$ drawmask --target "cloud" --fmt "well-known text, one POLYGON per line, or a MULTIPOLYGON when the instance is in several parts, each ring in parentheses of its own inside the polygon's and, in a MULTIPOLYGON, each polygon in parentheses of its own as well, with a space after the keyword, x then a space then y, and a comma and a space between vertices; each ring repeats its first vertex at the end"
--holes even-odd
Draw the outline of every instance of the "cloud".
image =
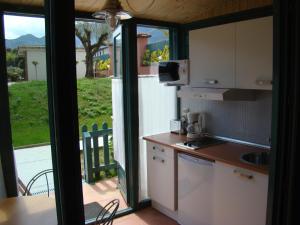
POLYGON ((44 18, 29 17, 17 16, 5 15, 4 17, 5 37, 7 39, 13 39, 17 38, 22 35, 28 34, 32 34, 37 37, 40 37, 45 36, 45 23, 44 18))

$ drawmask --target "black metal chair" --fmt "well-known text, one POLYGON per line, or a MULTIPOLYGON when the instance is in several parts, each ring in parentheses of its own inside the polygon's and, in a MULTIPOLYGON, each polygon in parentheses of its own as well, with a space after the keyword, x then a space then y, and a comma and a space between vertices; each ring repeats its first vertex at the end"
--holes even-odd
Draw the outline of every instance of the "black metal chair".
POLYGON ((112 225, 113 223, 114 218, 117 211, 120 203, 118 199, 114 199, 103 207, 96 218, 95 225, 112 225))
POLYGON ((47 169, 38 173, 30 180, 25 188, 23 195, 24 196, 29 196, 33 194, 30 191, 32 187, 37 180, 42 179, 43 175, 45 178, 46 183, 47 187, 47 190, 44 190, 48 192, 47 193, 49 198, 50 193, 49 180, 48 176, 50 175, 48 174, 53 174, 53 169, 47 169))

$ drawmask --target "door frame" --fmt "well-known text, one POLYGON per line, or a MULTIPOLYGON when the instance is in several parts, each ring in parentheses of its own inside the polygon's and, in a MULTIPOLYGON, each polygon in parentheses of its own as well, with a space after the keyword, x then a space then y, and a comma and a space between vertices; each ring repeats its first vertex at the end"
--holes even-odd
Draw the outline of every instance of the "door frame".
POLYGON ((138 89, 137 70, 137 61, 136 28, 136 24, 129 21, 121 25, 122 41, 122 49, 123 83, 124 119, 125 123, 124 126, 127 131, 125 134, 125 159, 126 169, 127 191, 127 200, 130 206, 134 210, 138 209, 139 177, 139 172, 138 162, 139 156, 138 152, 139 148, 138 137, 139 132, 138 127, 139 127, 138 116, 138 89))
POLYGON ((12 139, 10 119, 9 104, 8 83, 6 67, 6 49, 5 44, 4 21, 4 13, 0 11, 0 63, 0 116, 1 120, 0 121, 0 156, 3 176, 5 185, 6 193, 7 197, 14 197, 18 195, 17 182, 14 159, 14 155, 12 143, 12 139))
POLYGON ((124 45, 123 41, 124 39, 122 30, 123 30, 122 24, 113 31, 113 58, 114 78, 118 78, 122 79, 122 84, 123 114, 124 138, 124 142, 125 164, 125 168, 122 168, 122 167, 118 161, 117 160, 117 165, 118 183, 119 189, 123 197, 127 204, 128 204, 132 207, 128 200, 128 196, 130 196, 130 191, 127 187, 128 181, 129 183, 129 178, 128 173, 126 173, 128 165, 126 164, 128 156, 128 148, 126 144, 126 139, 127 133, 128 133, 126 129, 128 121, 125 118, 125 108, 130 106, 125 105, 125 99, 126 91, 124 87, 125 83, 124 78, 125 80, 123 65, 123 58, 125 58, 125 55, 123 53, 124 49, 124 45), (117 57, 117 51, 116 44, 118 36, 120 39, 120 54, 118 59, 117 57), (116 60, 120 60, 119 65, 116 62, 116 60), (117 72, 119 69, 119 73, 117 72), (120 66, 119 68, 117 67, 120 66))

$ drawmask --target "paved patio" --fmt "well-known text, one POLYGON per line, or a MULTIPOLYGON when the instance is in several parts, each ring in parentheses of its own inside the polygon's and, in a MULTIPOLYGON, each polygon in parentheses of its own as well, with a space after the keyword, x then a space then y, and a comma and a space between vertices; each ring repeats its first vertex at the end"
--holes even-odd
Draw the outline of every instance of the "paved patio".
MULTIPOLYGON (((26 185, 34 175, 43 170, 50 169, 52 168, 51 151, 50 145, 45 146, 35 147, 30 148, 15 150, 14 152, 15 158, 18 177, 22 180, 22 182, 26 185)), ((114 199, 120 199, 120 209, 128 208, 117 186, 117 177, 113 177, 108 179, 102 180, 94 184, 86 184, 83 179, 82 184, 84 204, 95 202, 99 203, 102 206, 106 205, 110 201, 114 199)), ((40 192, 41 190, 45 190, 45 180, 42 180, 40 185, 33 187, 33 193, 40 192)), ((54 187, 53 182, 53 177, 49 177, 49 181, 50 187, 54 187)))
POLYGON ((102 180, 98 182, 93 185, 85 183, 83 183, 83 194, 84 204, 87 204, 93 202, 97 202, 101 205, 103 206, 107 204, 110 201, 114 199, 119 199, 120 203, 119 210, 128 208, 127 207, 127 205, 122 196, 118 188, 117 187, 117 177, 113 177, 108 179, 102 180))
MULTIPOLYGON (((19 179, 23 182, 24 185, 27 185, 29 181, 30 181, 32 177, 41 171, 52 168, 51 148, 49 144, 45 146, 35 147, 23 149, 16 150, 14 151, 15 159, 15 163, 17 171, 17 175, 19 179)), ((41 183, 38 185, 34 185, 32 188, 32 193, 39 192, 45 190, 45 186, 41 183)), ((49 183, 50 187, 54 187, 53 184, 53 178, 51 175, 49 178, 49 183)), ((44 184, 44 179, 42 181, 44 184)))
MULTIPOLYGON (((49 145, 45 145, 43 146, 33 147, 14 150, 16 169, 17 167, 17 174, 24 184, 27 184, 34 175, 41 171, 52 168, 51 146, 49 145)), ((103 138, 99 137, 98 141, 99 143, 99 147, 103 146, 103 138)), ((82 141, 80 139, 80 149, 83 149, 82 145, 82 141)), ((53 179, 49 181, 53 183, 53 179)), ((92 143, 92 148, 93 146, 93 141, 92 143)))

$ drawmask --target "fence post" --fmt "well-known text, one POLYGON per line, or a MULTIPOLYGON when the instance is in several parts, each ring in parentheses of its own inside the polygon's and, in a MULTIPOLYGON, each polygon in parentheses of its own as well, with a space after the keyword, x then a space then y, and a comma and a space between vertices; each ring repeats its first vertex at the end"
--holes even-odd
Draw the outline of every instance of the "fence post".
POLYGON ((91 149, 91 138, 90 134, 87 130, 87 127, 83 125, 82 130, 83 145, 84 159, 84 171, 85 181, 88 183, 93 183, 93 171, 91 149))
MULTIPOLYGON (((103 136, 103 141, 104 157, 104 162, 105 166, 109 165, 110 163, 109 150, 108 137, 108 133, 105 133, 103 136)), ((104 122, 102 125, 102 128, 104 131, 108 129, 108 127, 107 123, 104 122)), ((108 170, 106 170, 106 175, 108 175, 108 170)))
MULTIPOLYGON (((94 168, 96 169, 95 174, 95 178, 96 180, 100 179, 100 171, 98 171, 99 167, 99 148, 98 137, 100 136, 96 135, 92 135, 93 141, 94 158, 94 168)), ((98 130, 98 125, 96 124, 95 123, 92 127, 93 134, 95 134, 98 130)))

